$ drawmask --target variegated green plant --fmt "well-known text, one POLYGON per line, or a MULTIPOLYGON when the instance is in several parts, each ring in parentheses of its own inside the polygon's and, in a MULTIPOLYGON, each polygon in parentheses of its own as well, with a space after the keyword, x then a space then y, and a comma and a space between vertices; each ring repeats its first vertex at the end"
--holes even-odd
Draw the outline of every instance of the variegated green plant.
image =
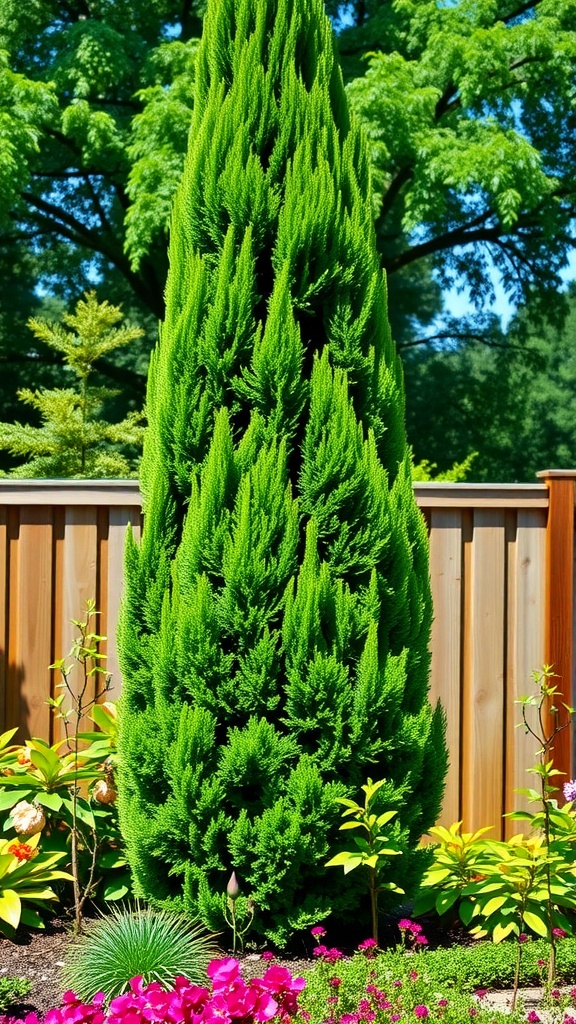
POLYGON ((368 884, 370 894, 373 938, 378 943, 378 893, 384 889, 400 893, 404 891, 391 881, 384 881, 382 875, 390 857, 398 855, 402 852, 394 841, 382 833, 382 829, 390 822, 397 812, 390 810, 377 814, 372 809, 377 793, 386 782, 385 778, 374 783, 369 777, 367 783, 361 787, 365 794, 364 806, 345 798, 337 798, 336 802, 344 806, 343 817, 351 819, 341 823, 340 830, 362 829, 366 834, 353 837, 353 846, 339 852, 327 862, 326 866, 342 866, 345 874, 358 867, 365 867, 368 872, 368 884))
POLYGON ((21 922, 29 926, 40 928, 44 927, 41 915, 36 908, 45 908, 47 901, 56 900, 57 896, 49 883, 59 879, 71 880, 73 876, 56 867, 66 855, 59 852, 43 853, 38 848, 40 833, 27 838, 26 843, 16 839, 7 839, 0 842, 0 931, 10 937, 21 922))

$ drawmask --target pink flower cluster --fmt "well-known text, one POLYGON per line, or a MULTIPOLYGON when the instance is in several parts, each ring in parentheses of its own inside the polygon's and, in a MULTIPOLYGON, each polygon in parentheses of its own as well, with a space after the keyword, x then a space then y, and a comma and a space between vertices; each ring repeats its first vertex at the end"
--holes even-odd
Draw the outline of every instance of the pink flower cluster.
MULTIPOLYGON (((277 965, 269 966, 262 977, 245 982, 241 975, 239 962, 234 957, 211 961, 207 972, 211 982, 211 989, 191 984, 185 977, 176 977, 173 989, 167 990, 157 982, 145 984, 141 976, 131 979, 129 991, 112 999, 106 1008, 104 993, 98 993, 90 1004, 82 1003, 72 990, 65 993, 62 1006, 48 1011, 43 1019, 42 1024, 232 1024, 240 1020, 244 1024, 262 1024, 275 1018, 285 1024, 298 1012, 298 996, 306 986, 304 978, 293 978, 289 970, 277 965)), ((41 1024, 35 1014, 30 1014, 22 1022, 3 1017, 0 1024, 41 1024)))
POLYGON ((421 925, 406 918, 402 918, 398 923, 398 927, 401 933, 403 942, 407 940, 420 946, 428 945, 428 940, 423 934, 423 930, 421 925))

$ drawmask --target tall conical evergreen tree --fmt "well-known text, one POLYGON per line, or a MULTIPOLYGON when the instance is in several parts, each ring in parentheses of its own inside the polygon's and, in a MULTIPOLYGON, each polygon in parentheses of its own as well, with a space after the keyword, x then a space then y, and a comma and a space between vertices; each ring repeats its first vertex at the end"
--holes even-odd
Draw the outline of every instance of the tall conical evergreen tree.
POLYGON ((334 914, 357 913, 365 898, 361 880, 324 867, 338 837, 337 795, 357 796, 366 776, 388 779, 382 800, 398 810, 396 833, 407 849, 390 870, 407 891, 418 875, 417 840, 438 814, 446 765, 442 715, 428 704, 430 601, 425 528, 413 498, 405 438, 402 372, 388 331, 385 281, 375 251, 366 142, 350 119, 323 0, 209 0, 197 65, 195 108, 186 167, 173 215, 166 318, 150 369, 147 436, 142 469, 145 524, 141 546, 130 544, 127 555, 127 592, 119 636, 124 677, 120 747, 121 821, 138 894, 197 912, 213 927, 222 926, 222 895, 232 868, 256 907, 255 929, 282 944, 292 931, 334 914))

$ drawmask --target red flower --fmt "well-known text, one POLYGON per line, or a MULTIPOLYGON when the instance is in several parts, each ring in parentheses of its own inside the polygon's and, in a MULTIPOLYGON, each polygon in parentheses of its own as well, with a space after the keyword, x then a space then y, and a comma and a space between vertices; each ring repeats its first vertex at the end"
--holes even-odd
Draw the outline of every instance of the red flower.
POLYGON ((35 850, 30 845, 25 843, 15 842, 8 847, 8 852, 14 855, 18 861, 28 861, 34 856, 35 850))

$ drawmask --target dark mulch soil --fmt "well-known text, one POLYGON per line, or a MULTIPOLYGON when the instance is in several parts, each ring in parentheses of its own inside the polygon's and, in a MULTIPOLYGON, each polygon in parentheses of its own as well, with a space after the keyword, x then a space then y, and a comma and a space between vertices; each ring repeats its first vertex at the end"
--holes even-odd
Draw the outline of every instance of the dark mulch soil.
MULTIPOLYGON (((70 920, 55 918, 47 922, 45 931, 19 929, 14 940, 0 937, 0 977, 19 977, 29 979, 33 986, 25 1001, 16 1007, 11 1008, 10 1013, 21 1018, 30 1012, 42 1013, 55 1006, 60 1005, 63 989, 60 973, 67 950, 71 943, 75 941, 70 920)), ((309 943, 299 939, 290 956, 275 959, 286 965, 296 977, 315 962, 311 955, 313 942, 310 938, 309 943)), ((432 947, 470 941, 463 929, 458 928, 432 933, 432 926, 428 924, 426 931, 432 947)), ((259 976, 266 966, 259 953, 248 952, 239 957, 246 978, 259 976)), ((338 935, 328 935, 325 941, 330 945, 337 945, 347 955, 352 955, 359 936, 345 933, 338 935)), ((394 944, 398 939, 398 933, 394 926, 389 926, 390 934, 384 936, 383 944, 394 944)))
MULTIPOLYGON (((52 1008, 61 1004, 63 989, 60 974, 67 950, 74 939, 71 924, 68 920, 52 919, 43 931, 21 929, 17 933, 14 941, 0 937, 0 977, 15 977, 28 979, 32 985, 30 992, 22 1003, 9 1009, 10 1015, 22 1018, 33 1012, 41 1014, 52 1008)), ((257 977, 267 966, 259 953, 246 953, 241 956, 244 977, 257 977)), ((295 976, 311 966, 312 961, 302 956, 282 960, 295 976)))

